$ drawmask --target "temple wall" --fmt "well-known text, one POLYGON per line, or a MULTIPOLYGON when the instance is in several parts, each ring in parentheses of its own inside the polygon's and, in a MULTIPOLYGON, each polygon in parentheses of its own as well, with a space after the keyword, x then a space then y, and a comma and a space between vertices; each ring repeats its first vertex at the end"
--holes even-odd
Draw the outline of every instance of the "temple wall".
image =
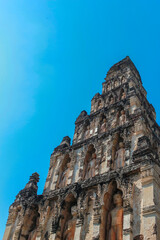
POLYGON ((139 73, 130 59, 127 57, 111 68, 107 74, 103 84, 102 94, 98 93, 94 96, 91 102, 91 111, 89 116, 86 111, 82 111, 76 120, 75 125, 75 130, 72 145, 71 140, 68 136, 64 137, 60 145, 55 148, 50 159, 50 165, 43 193, 42 195, 37 195, 39 176, 37 173, 32 174, 29 181, 24 188, 18 194, 13 204, 10 208, 9 215, 3 240, 108 240, 110 234, 111 240, 116 239, 115 235, 118 234, 117 240, 160 240, 160 182, 159 178, 160 168, 160 128, 155 121, 156 116, 154 108, 146 99, 146 92, 142 85, 141 79, 139 73))

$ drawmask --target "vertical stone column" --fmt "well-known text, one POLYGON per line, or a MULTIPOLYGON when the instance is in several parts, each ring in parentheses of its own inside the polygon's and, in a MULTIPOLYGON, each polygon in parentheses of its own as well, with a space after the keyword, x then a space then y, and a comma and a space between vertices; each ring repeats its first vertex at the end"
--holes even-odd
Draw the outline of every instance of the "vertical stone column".
POLYGON ((132 225, 131 225, 133 217, 132 213, 132 209, 128 208, 125 209, 124 207, 123 220, 123 240, 131 240, 133 239, 132 230, 132 225))
POLYGON ((77 210, 77 219, 75 232, 74 236, 74 240, 80 240, 81 238, 81 233, 82 227, 84 223, 84 207, 83 198, 83 194, 81 194, 77 200, 78 205, 77 210))
POLYGON ((82 225, 83 227, 84 218, 83 213, 82 215, 81 210, 78 214, 76 226, 74 238, 74 240, 80 240, 81 231, 82 225))
POLYGON ((133 185, 131 179, 126 179, 122 181, 123 189, 123 240, 133 240, 133 224, 132 226, 133 220, 133 185))
POLYGON ((142 209, 143 213, 143 231, 144 239, 148 239, 157 240, 159 239, 159 236, 157 234, 157 215, 159 215, 159 211, 157 211, 155 203, 156 198, 155 191, 160 191, 160 189, 155 180, 156 180, 154 177, 154 170, 153 166, 147 166, 142 169, 142 187, 143 207, 142 209))
POLYGON ((94 201, 94 205, 93 208, 94 212, 93 219, 93 240, 98 240, 100 235, 100 233, 99 235, 100 230, 101 214, 100 213, 101 209, 100 200, 96 194, 96 197, 94 201))

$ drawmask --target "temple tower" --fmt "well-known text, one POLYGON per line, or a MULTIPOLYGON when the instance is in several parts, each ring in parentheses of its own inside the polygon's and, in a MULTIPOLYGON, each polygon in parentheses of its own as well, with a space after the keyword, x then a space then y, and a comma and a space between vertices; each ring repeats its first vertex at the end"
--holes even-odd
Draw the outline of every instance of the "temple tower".
POLYGON ((37 184, 39 177, 37 173, 32 175, 29 182, 26 186, 17 196, 15 202, 10 206, 9 215, 3 240, 99 240, 160 240, 160 163, 159 159, 160 143, 160 129, 156 121, 156 116, 154 108, 148 101, 146 97, 146 92, 142 84, 141 78, 131 59, 127 57, 111 67, 106 76, 105 81, 102 85, 102 94, 98 93, 94 96, 91 102, 91 109, 90 114, 83 110, 76 120, 73 140, 71 146, 69 137, 64 137, 60 145, 54 149, 50 159, 50 165, 43 193, 41 196, 37 195, 37 184))

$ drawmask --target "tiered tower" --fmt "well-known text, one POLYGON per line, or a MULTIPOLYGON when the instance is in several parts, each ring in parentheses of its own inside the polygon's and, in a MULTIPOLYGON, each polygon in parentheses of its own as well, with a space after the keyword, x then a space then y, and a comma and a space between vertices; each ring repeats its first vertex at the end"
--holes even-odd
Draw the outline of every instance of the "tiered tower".
POLYGON ((51 156, 49 170, 45 185, 43 194, 37 197, 37 184, 39 177, 37 173, 33 174, 29 182, 26 186, 17 196, 15 202, 10 206, 9 215, 3 240, 123 240, 160 240, 160 164, 159 160, 160 142, 160 129, 156 121, 156 115, 153 106, 147 101, 145 88, 144 90, 140 76, 131 59, 127 57, 113 66, 108 72, 103 85, 102 94, 97 93, 93 98, 91 102, 91 111, 89 116, 86 111, 82 111, 75 123, 75 131, 72 145, 70 145, 70 137, 64 137, 61 144, 55 149, 51 156))

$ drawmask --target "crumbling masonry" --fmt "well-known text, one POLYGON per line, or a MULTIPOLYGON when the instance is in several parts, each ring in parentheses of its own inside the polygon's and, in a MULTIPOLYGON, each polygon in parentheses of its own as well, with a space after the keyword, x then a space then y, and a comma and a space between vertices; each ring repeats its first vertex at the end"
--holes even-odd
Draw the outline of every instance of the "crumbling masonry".
POLYGON ((91 102, 91 111, 89 116, 86 111, 82 111, 76 120, 75 125, 75 131, 72 145, 70 145, 70 137, 64 137, 60 145, 54 149, 50 161, 50 166, 43 193, 42 195, 37 195, 37 184, 39 177, 38 173, 33 173, 24 189, 19 192, 9 210, 9 215, 3 240, 123 240, 160 240, 160 128, 156 122, 156 116, 154 108, 146 99, 146 92, 142 85, 140 76, 131 59, 127 57, 113 66, 108 72, 103 84, 102 94, 97 93, 93 98, 91 102))

